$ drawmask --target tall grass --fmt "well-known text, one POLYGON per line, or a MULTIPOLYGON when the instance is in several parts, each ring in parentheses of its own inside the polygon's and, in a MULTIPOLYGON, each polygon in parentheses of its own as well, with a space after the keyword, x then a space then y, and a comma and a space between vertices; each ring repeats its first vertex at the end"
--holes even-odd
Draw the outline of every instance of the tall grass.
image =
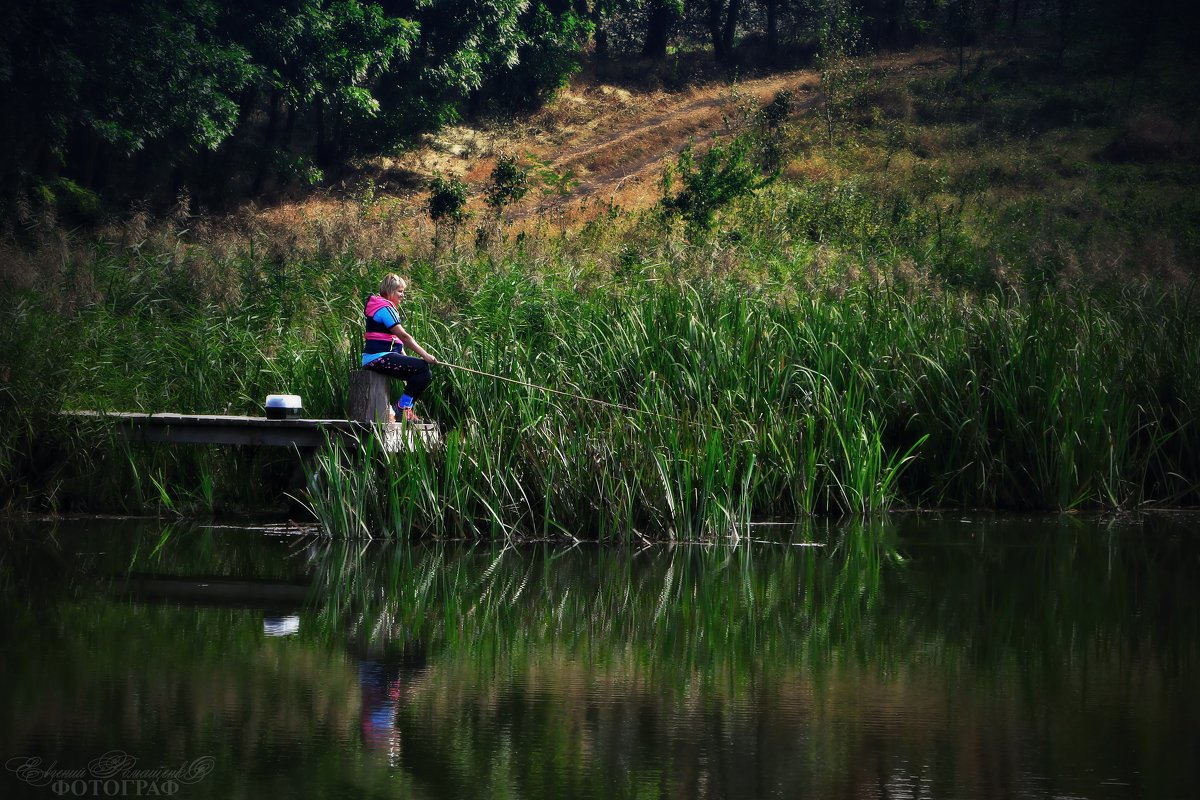
POLYGON ((413 244, 409 262, 367 261, 345 240, 284 256, 250 236, 240 248, 221 250, 176 238, 70 249, 44 279, 72 288, 54 294, 48 282, 20 292, 1 310, 0 347, 7 355, 0 457, 5 502, 62 509, 104 508, 175 513, 264 507, 284 491, 292 456, 185 447, 129 447, 101 429, 66 434, 53 414, 60 408, 255 414, 268 392, 300 393, 311 416, 343 417, 349 372, 357 366, 362 301, 383 272, 397 269, 414 279, 406 324, 441 360, 578 395, 575 401, 442 367, 423 406, 445 429, 445 448, 391 457, 373 449, 332 453, 319 460, 302 499, 335 534, 593 538, 636 539, 738 536, 750 520, 766 516, 873 514, 899 505, 1063 509, 1196 502, 1200 349, 1194 293, 1167 284, 1036 281, 1042 262, 1014 265, 1028 280, 1003 279, 989 264, 997 252, 946 205, 902 188, 876 194, 851 181, 781 186, 734 207, 717 233, 674 226, 657 214, 605 218, 574 233, 543 233, 464 246, 413 244), (633 406, 643 413, 614 412, 582 398, 633 406))
POLYGON ((422 321, 444 360, 604 400, 637 405, 642 415, 552 398, 478 376, 442 371, 437 415, 450 424, 445 449, 391 457, 378 453, 322 460, 314 485, 346 487, 332 492, 358 513, 351 528, 375 535, 408 534, 696 538, 736 534, 751 519, 768 515, 871 514, 899 504, 1059 509, 1121 507, 1195 497, 1197 475, 1177 449, 1197 436, 1183 388, 1200 364, 1194 340, 1170 334, 1194 323, 1187 299, 1166 295, 908 295, 886 285, 852 287, 839 298, 804 293, 781 299, 735 286, 681 287, 651 282, 581 295, 530 281, 516 268, 488 279, 473 302, 450 319, 422 321))

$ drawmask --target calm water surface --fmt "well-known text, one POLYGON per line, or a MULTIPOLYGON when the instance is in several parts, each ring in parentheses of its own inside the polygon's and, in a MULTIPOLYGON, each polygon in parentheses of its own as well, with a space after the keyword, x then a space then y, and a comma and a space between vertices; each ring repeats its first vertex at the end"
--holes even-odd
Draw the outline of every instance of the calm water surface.
POLYGON ((756 536, 793 542, 623 550, 595 547, 397 546, 330 543, 283 530, 92 520, 7 525, 0 537, 0 760, 0 797, 173 795, 178 797, 645 798, 1191 798, 1200 791, 1200 515, 1167 513, 1110 520, 908 516, 875 523, 757 530, 756 536))

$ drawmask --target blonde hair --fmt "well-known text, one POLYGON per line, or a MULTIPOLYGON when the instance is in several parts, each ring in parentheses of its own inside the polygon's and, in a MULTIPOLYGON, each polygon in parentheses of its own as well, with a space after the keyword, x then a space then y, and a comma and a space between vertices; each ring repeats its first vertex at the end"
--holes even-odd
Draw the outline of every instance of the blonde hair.
POLYGON ((395 290, 406 288, 407 285, 405 280, 395 273, 389 273, 382 279, 379 290, 380 297, 389 297, 395 290))

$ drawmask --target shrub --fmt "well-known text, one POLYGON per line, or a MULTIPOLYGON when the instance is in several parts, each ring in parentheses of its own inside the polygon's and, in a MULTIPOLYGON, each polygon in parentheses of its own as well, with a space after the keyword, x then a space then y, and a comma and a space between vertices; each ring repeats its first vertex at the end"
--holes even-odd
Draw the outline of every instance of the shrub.
POLYGON ((768 103, 762 108, 760 114, 763 125, 766 129, 774 131, 781 127, 794 110, 794 93, 789 90, 782 90, 768 103))
POLYGON ((454 224, 461 222, 466 215, 465 207, 468 191, 466 184, 456 177, 445 178, 437 173, 429 183, 430 195, 427 206, 429 217, 437 225, 447 222, 454 224))
POLYGON ((733 138, 727 145, 715 144, 698 159, 690 146, 681 153, 675 169, 664 176, 664 192, 668 194, 677 174, 683 186, 677 194, 663 199, 662 206, 669 213, 679 213, 691 224, 704 229, 711 228, 716 211, 738 197, 748 195, 768 182, 752 159, 752 140, 744 135, 733 138))
POLYGON ((502 70, 483 88, 481 95, 490 96, 490 104, 501 109, 533 109, 567 83, 571 75, 578 72, 580 49, 589 40, 594 27, 591 20, 571 9, 557 12, 551 10, 549 2, 530 3, 521 20, 525 36, 514 63, 502 70))
POLYGON ((489 179, 489 183, 485 191, 487 204, 498 214, 507 206, 522 199, 527 193, 530 187, 528 168, 521 165, 515 156, 502 155, 498 159, 489 179))

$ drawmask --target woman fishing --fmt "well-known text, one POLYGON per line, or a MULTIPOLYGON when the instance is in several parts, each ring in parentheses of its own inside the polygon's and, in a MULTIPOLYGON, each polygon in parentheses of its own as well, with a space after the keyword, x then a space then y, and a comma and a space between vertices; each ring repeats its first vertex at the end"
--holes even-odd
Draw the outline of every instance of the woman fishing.
POLYGON ((364 311, 366 319, 365 336, 361 367, 404 381, 404 391, 393 407, 395 418, 400 421, 418 423, 422 421, 413 410, 413 404, 433 379, 430 365, 439 363, 437 359, 420 346, 401 324, 399 305, 405 295, 407 284, 400 276, 390 272, 382 280, 378 294, 374 294, 367 300, 364 311), (406 349, 417 356, 405 355, 406 349))

